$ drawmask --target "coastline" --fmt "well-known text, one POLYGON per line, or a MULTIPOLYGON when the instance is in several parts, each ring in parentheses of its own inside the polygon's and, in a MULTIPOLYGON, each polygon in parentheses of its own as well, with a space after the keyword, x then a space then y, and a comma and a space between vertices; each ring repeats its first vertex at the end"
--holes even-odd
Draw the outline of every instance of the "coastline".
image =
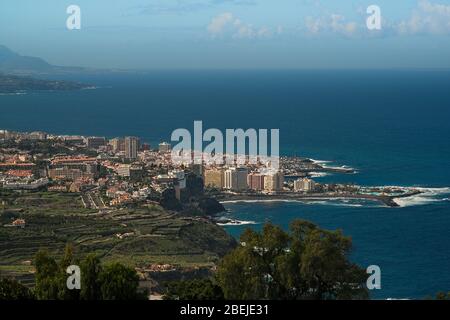
POLYGON ((292 193, 268 195, 264 194, 246 195, 241 195, 223 194, 216 198, 221 204, 241 202, 296 202, 320 200, 358 199, 367 200, 379 202, 388 207, 400 207, 394 200, 398 198, 406 198, 424 193, 418 190, 400 195, 390 196, 381 195, 357 194, 346 193, 337 195, 327 194, 296 194, 292 193))

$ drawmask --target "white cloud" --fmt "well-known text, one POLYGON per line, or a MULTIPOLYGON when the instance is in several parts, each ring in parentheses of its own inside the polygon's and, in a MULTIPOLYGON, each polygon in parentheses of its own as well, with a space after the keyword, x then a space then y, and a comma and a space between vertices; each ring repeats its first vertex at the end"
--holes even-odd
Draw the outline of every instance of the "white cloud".
POLYGON ((234 18, 232 13, 226 12, 225 12, 213 18, 207 28, 209 33, 213 35, 217 35, 222 33, 226 30, 225 29, 229 23, 233 22, 234 18))
POLYGON ((305 20, 305 25, 306 29, 310 34, 329 33, 335 33, 347 36, 351 36, 355 34, 358 30, 358 23, 351 21, 347 21, 345 17, 341 15, 337 14, 331 14, 328 16, 320 17, 316 18, 308 16, 305 20))
POLYGON ((421 0, 409 19, 401 22, 396 25, 398 33, 403 34, 450 34, 450 5, 446 5, 434 3, 427 0, 421 0))
POLYGON ((333 32, 340 33, 346 35, 351 35, 355 33, 357 29, 357 24, 354 22, 348 22, 346 21, 344 16, 339 15, 335 14, 331 14, 331 28, 333 32))
MULTIPOLYGON (((225 12, 220 14, 213 18, 207 27, 208 33, 215 38, 220 36, 225 37, 229 37, 235 39, 260 39, 267 38, 271 37, 274 33, 270 28, 266 27, 254 27, 253 25, 243 22, 239 19, 229 12, 225 12)), ((277 30, 277 34, 280 34, 282 32, 282 28, 279 27, 277 30)))
POLYGON ((331 14, 327 16, 313 17, 306 17, 305 22, 306 32, 311 35, 327 34, 339 34, 347 37, 360 36, 368 36, 375 37, 393 35, 408 35, 423 34, 450 35, 450 5, 435 3, 429 0, 419 0, 416 7, 407 19, 395 22, 386 20, 382 15, 382 30, 378 32, 367 30, 364 23, 366 15, 362 9, 358 10, 362 18, 360 22, 348 21, 344 16, 337 14, 331 14))
MULTIPOLYGON (((366 24, 367 15, 363 6, 358 11, 360 18, 348 19, 343 15, 336 13, 314 17, 310 16, 305 17, 303 26, 291 34, 316 36, 325 35, 338 35, 350 38, 395 36, 419 34, 427 34, 450 35, 450 5, 436 3, 431 0, 418 0, 417 6, 411 13, 409 17, 403 21, 393 21, 387 20, 382 14, 382 29, 378 31, 367 29, 366 24)), ((272 28, 262 26, 256 27, 239 19, 229 12, 225 12, 220 14, 213 18, 207 28, 209 34, 214 37, 219 37, 235 39, 260 39, 271 38, 281 34, 288 35, 282 26, 275 26, 272 28)))

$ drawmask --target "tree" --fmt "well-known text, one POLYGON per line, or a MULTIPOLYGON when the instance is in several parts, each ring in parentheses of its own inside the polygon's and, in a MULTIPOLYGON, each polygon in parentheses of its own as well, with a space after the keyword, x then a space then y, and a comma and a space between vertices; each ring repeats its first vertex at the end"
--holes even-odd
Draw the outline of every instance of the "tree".
POLYGON ((351 239, 342 235, 341 231, 325 231, 307 221, 297 220, 291 223, 290 233, 286 233, 280 228, 269 223, 265 225, 261 233, 250 230, 245 231, 241 237, 241 245, 223 258, 218 267, 217 278, 226 299, 353 299, 368 298, 367 290, 364 285, 368 275, 365 270, 348 261, 348 254, 351 248, 351 239))
POLYGON ((3 300, 34 300, 34 295, 32 291, 26 287, 16 280, 7 278, 0 278, 0 301, 3 300))
POLYGON ((35 290, 37 299, 42 300, 127 300, 143 299, 147 297, 145 292, 141 294, 138 290, 139 278, 135 270, 116 263, 106 267, 102 267, 99 258, 93 254, 87 255, 84 259, 79 262, 75 260, 73 252, 73 245, 67 245, 63 256, 58 264, 46 251, 41 250, 36 254, 34 263, 36 270, 36 285, 35 290), (80 265, 81 277, 81 290, 69 290, 67 286, 67 281, 69 274, 66 273, 67 267, 71 265, 80 265))
POLYGON ((37 298, 41 300, 58 300, 58 292, 60 287, 58 283, 57 275, 58 271, 58 266, 55 260, 49 256, 48 252, 44 250, 41 250, 36 253, 34 264, 36 269, 35 277, 36 281, 35 293, 37 298))
POLYGON ((65 249, 64 255, 58 265, 54 258, 50 257, 48 252, 44 250, 39 250, 35 257, 34 263, 36 270, 35 276, 36 282, 35 290, 36 296, 39 300, 79 300, 79 290, 69 290, 67 287, 67 277, 69 276, 66 272, 67 267, 75 263, 73 255, 73 246, 69 243, 65 249))
POLYGON ((74 248, 72 244, 67 244, 65 248, 64 254, 60 262, 58 267, 59 267, 56 278, 59 287, 58 292, 58 300, 79 300, 79 296, 80 294, 79 290, 69 290, 67 286, 67 279, 69 275, 66 271, 70 265, 77 265, 74 258, 74 248))
POLYGON ((101 291, 103 300, 135 300, 141 298, 138 293, 139 278, 135 270, 118 263, 113 263, 113 264, 106 266, 100 274, 101 291))
POLYGON ((64 253, 59 265, 54 258, 50 257, 47 251, 41 250, 36 254, 34 263, 36 270, 35 279, 36 277, 36 285, 35 290, 37 298, 41 300, 79 300, 79 290, 69 290, 67 287, 67 277, 69 276, 66 272, 68 266, 76 263, 73 254, 73 245, 67 244, 64 253))
POLYGON ((221 288, 210 279, 195 279, 193 280, 174 281, 168 284, 166 293, 163 298, 165 300, 223 300, 224 298, 223 292, 221 288))
POLYGON ((82 276, 81 279, 81 287, 80 298, 83 300, 102 300, 101 283, 99 278, 102 271, 100 260, 97 256, 93 254, 89 254, 82 262, 80 267, 82 276))
POLYGON ((184 208, 183 207, 180 201, 176 198, 176 194, 174 189, 167 189, 163 191, 161 195, 160 204, 164 209, 176 211, 180 211, 184 208))

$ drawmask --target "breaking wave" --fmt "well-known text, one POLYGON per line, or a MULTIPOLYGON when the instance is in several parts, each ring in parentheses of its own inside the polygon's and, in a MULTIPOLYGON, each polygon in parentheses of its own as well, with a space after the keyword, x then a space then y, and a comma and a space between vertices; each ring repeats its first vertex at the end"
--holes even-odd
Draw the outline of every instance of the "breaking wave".
MULTIPOLYGON (((332 198, 334 197, 326 198, 316 198, 312 197, 310 198, 306 198, 299 200, 295 199, 268 199, 246 200, 235 200, 221 201, 222 204, 255 203, 299 203, 309 205, 322 205, 348 207, 379 207, 383 206, 377 200, 366 199, 332 198)), ((403 198, 395 198, 394 201, 399 207, 406 207, 431 204, 431 203, 446 202, 450 201, 448 195, 450 195, 450 187, 435 188, 419 187, 387 186, 381 186, 378 188, 393 188, 405 191, 417 190, 423 193, 403 198)))
POLYGON ((401 207, 408 207, 412 206, 425 205, 439 202, 448 201, 448 197, 444 199, 442 196, 450 194, 450 187, 438 188, 433 188, 415 187, 414 189, 421 191, 423 193, 416 195, 412 196, 403 198, 397 198, 393 200, 401 207))
POLYGON ((301 200, 283 199, 261 200, 236 200, 222 201, 221 203, 225 205, 227 204, 231 204, 248 203, 246 204, 257 203, 299 203, 307 205, 326 205, 330 206, 351 207, 363 207, 367 206, 374 207, 379 207, 376 201, 372 200, 360 199, 349 199, 341 198, 337 199, 331 198, 313 198, 306 198, 301 200))
POLYGON ((25 95, 28 93, 26 92, 14 92, 10 93, 0 93, 0 96, 12 96, 21 95, 25 95))
POLYGON ((232 220, 225 222, 217 222, 217 225, 222 226, 230 226, 247 225, 251 225, 258 224, 258 223, 254 221, 250 221, 240 220, 232 219, 232 220))
POLYGON ((323 177, 328 176, 331 174, 327 172, 310 172, 310 176, 313 178, 319 178, 323 177))

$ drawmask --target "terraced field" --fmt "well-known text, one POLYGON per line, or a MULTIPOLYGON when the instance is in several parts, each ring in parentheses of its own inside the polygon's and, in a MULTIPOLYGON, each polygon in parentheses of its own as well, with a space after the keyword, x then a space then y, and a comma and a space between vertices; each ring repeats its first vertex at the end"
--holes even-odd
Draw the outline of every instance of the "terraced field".
POLYGON ((145 267, 152 263, 168 263, 186 267, 210 265, 234 246, 236 242, 221 228, 208 222, 182 217, 154 205, 135 209, 112 210, 100 213, 91 209, 84 209, 80 194, 57 194, 40 192, 9 195, 0 195, 0 273, 14 274, 28 279, 32 268, 30 262, 37 251, 44 248, 56 256, 61 255, 67 243, 73 244, 79 256, 89 253, 95 253, 106 261, 118 261, 136 267, 145 267), (19 218, 27 220, 25 228, 4 226, 19 218))

